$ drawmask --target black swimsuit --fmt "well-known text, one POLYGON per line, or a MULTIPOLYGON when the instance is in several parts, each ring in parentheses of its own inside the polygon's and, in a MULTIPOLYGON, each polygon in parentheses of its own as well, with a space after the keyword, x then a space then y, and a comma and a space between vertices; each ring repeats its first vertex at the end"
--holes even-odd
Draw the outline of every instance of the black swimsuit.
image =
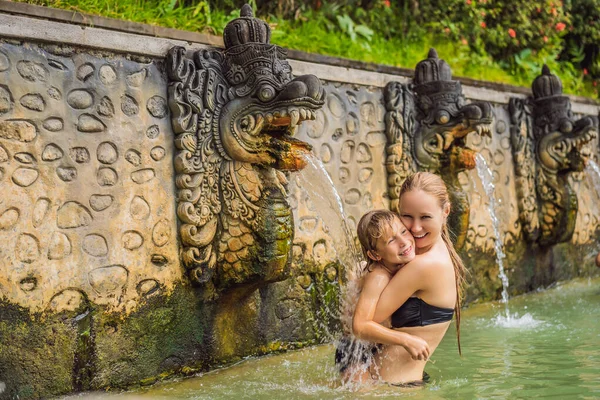
POLYGON ((450 308, 444 308, 431 305, 419 298, 415 297, 409 297, 407 301, 394 312, 391 317, 391 327, 396 328, 423 326, 446 322, 452 320, 454 309, 450 308))

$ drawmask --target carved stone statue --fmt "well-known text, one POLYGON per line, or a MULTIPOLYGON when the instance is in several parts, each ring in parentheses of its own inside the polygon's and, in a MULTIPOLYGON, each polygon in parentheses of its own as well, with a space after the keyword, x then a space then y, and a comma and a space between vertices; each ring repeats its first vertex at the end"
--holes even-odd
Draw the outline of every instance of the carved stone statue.
POLYGON ((533 98, 527 100, 512 98, 508 106, 511 117, 511 135, 513 150, 520 218, 525 237, 528 241, 547 246, 570 240, 574 231, 577 212, 577 196, 569 184, 568 177, 571 172, 584 170, 587 157, 585 145, 597 136, 598 122, 596 118, 587 116, 575 121, 572 114, 570 99, 562 94, 562 84, 559 78, 551 73, 545 64, 541 73, 532 84, 533 98))
POLYGON ((413 85, 404 85, 391 81, 384 90, 384 99, 387 111, 386 120, 386 129, 388 138, 387 159, 391 204, 391 209, 397 211, 399 189, 406 176, 417 170, 428 171, 441 175, 449 188, 453 210, 449 223, 456 235, 456 248, 462 248, 468 227, 469 205, 467 197, 460 187, 457 176, 460 171, 475 168, 475 152, 465 146, 466 136, 472 132, 489 135, 493 114, 490 104, 486 102, 473 102, 467 105, 459 82, 451 79, 451 69, 444 60, 439 59, 435 49, 431 49, 426 60, 421 61, 417 66, 413 85))
POLYGON ((198 284, 211 280, 219 290, 237 284, 284 280, 289 263, 288 257, 294 233, 293 220, 286 198, 286 178, 283 171, 299 170, 305 165, 304 156, 311 150, 310 146, 292 137, 298 124, 315 116, 314 112, 324 104, 324 91, 318 78, 310 74, 293 78, 284 49, 270 43, 270 29, 267 23, 253 17, 250 6, 243 5, 240 17, 230 22, 224 32, 225 50, 215 49, 196 51, 189 60, 183 47, 170 49, 167 59, 169 82, 169 101, 177 151, 175 158, 177 197, 182 251, 181 257, 192 281, 198 284))

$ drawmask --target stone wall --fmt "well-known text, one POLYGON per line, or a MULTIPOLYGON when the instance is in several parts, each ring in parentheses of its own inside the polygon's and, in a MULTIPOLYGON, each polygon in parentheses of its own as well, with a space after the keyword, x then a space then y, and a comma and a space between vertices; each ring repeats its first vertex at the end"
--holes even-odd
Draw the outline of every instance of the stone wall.
MULTIPOLYGON (((0 186, 0 388, 0 398, 36 398, 74 391, 148 383, 173 374, 189 374, 251 354, 261 354, 330 339, 337 327, 339 293, 344 274, 330 221, 320 215, 297 175, 289 175, 288 200, 294 211, 295 233, 289 279, 248 290, 234 290, 215 301, 205 289, 191 286, 180 261, 173 160, 174 135, 166 105, 168 83, 163 60, 169 48, 178 45, 194 50, 206 47, 203 35, 194 43, 102 29, 103 20, 94 20, 96 28, 68 24, 54 9, 53 16, 66 22, 54 22, 13 15, 14 7, 2 3, 0 17, 0 186)), ((370 209, 390 207, 387 182, 384 87, 389 81, 410 82, 404 70, 343 61, 291 52, 294 75, 313 74, 320 78, 326 90, 326 102, 313 121, 303 122, 296 136, 312 145, 339 193, 352 231, 361 215, 370 209)), ((569 179, 579 198, 579 211, 572 241, 542 250, 525 242, 519 220, 508 106, 510 97, 526 97, 526 89, 462 80, 466 99, 491 102, 495 115, 491 137, 469 136, 466 144, 480 153, 492 171, 511 294, 522 293, 560 279, 596 274, 592 254, 598 253, 599 200, 584 173, 574 173, 569 179)), ((468 297, 469 301, 497 299, 502 288, 495 259, 495 236, 487 208, 489 201, 474 170, 459 173, 459 182, 472 204, 466 241, 462 254, 472 273, 468 297)), ((592 101, 572 97, 575 114, 597 116, 599 107, 592 101)), ((590 145, 593 159, 599 164, 599 141, 596 137, 590 145)))

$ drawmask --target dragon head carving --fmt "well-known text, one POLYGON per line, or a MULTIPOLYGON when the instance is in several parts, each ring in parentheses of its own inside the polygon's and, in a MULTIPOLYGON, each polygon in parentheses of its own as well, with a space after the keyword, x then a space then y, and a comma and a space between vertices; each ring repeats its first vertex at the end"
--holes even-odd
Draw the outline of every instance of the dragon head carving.
POLYGON ((575 121, 571 109, 571 104, 568 97, 562 95, 562 83, 555 75, 551 74, 549 68, 544 64, 541 75, 537 77, 532 86, 534 96, 533 101, 534 136, 537 142, 537 155, 541 166, 549 172, 555 173, 577 171, 582 171, 589 157, 589 150, 585 145, 595 138, 598 122, 595 117, 587 116, 575 121))
POLYGON ((209 49, 195 52, 190 60, 181 46, 170 50, 167 59, 167 69, 169 77, 169 98, 177 152, 175 157, 176 183, 178 190, 178 216, 181 221, 182 262, 189 271, 191 280, 196 283, 212 282, 221 289, 237 284, 268 282, 284 279, 293 236, 293 219, 286 198, 286 179, 283 171, 298 170, 305 166, 304 156, 312 149, 308 144, 292 138, 297 126, 301 121, 315 119, 315 111, 324 104, 324 90, 318 78, 312 75, 293 77, 284 49, 270 43, 270 28, 265 22, 253 17, 250 6, 243 5, 240 17, 230 22, 224 30, 225 50, 209 49))
POLYGON ((486 102, 474 102, 466 104, 460 82, 451 79, 451 69, 445 61, 439 58, 435 49, 430 49, 428 58, 418 63, 415 73, 414 86, 416 101, 417 120, 420 125, 415 132, 414 149, 415 160, 420 168, 439 174, 442 167, 450 167, 454 170, 453 174, 465 169, 471 169, 475 167, 475 152, 465 147, 465 138, 469 133, 474 132, 485 135, 490 135, 493 112, 490 104, 486 102))
POLYGON ((575 121, 571 109, 570 99, 562 94, 562 84, 559 78, 551 73, 545 64, 540 75, 535 79, 532 86, 533 96, 533 136, 535 152, 538 164, 535 182, 540 206, 538 210, 541 227, 539 242, 543 245, 549 245, 570 240, 574 230, 577 211, 577 198, 567 179, 569 173, 583 171, 590 153, 586 145, 597 136, 598 121, 595 117, 587 116, 575 121))

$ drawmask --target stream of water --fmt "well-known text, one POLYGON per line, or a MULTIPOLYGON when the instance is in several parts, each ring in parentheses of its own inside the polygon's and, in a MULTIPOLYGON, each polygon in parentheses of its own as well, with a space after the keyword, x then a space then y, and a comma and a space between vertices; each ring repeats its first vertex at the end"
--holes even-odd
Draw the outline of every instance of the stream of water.
POLYGON ((508 321, 510 318, 508 305, 509 297, 508 293, 509 281, 504 269, 504 260, 506 256, 504 252, 498 217, 496 216, 497 202, 494 192, 495 188, 492 178, 492 172, 482 155, 478 153, 476 156, 476 169, 488 199, 488 209, 492 224, 495 238, 494 241, 495 245, 496 261, 499 268, 499 276, 501 280, 503 288, 502 293, 502 301, 505 306, 505 316, 508 321))

